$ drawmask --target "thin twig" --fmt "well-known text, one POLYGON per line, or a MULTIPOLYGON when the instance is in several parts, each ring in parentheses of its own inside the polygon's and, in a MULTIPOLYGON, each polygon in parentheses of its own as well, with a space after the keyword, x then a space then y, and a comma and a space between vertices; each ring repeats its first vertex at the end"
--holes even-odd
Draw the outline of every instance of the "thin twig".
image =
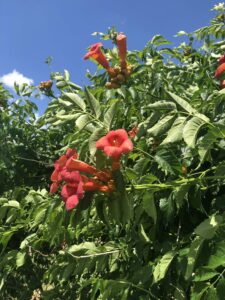
POLYGON ((46 166, 50 166, 53 167, 53 164, 45 163, 47 162, 39 161, 34 159, 30 159, 18 156, 15 156, 19 159, 29 161, 35 162, 46 166))

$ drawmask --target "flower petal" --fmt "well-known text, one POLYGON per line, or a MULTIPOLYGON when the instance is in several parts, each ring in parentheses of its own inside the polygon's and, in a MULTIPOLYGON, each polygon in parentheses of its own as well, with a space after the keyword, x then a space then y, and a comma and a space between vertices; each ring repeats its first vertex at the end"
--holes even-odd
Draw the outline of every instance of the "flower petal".
POLYGON ((53 194, 56 192, 57 192, 59 186, 58 185, 56 182, 53 182, 50 187, 50 193, 53 194))
POLYGON ((73 157, 77 159, 78 158, 78 154, 77 153, 74 149, 68 148, 66 152, 66 155, 67 159, 68 159, 73 156, 73 157))
POLYGON ((217 78, 221 76, 225 70, 225 63, 221 63, 223 64, 219 65, 215 72, 214 76, 217 78))
POLYGON ((62 198, 65 200, 74 194, 76 194, 77 189, 76 187, 72 187, 68 185, 64 185, 62 188, 61 193, 62 198))
POLYGON ((70 196, 66 201, 66 210, 70 210, 74 208, 79 202, 78 196, 76 195, 72 195, 74 196, 70 196))
POLYGON ((60 181, 61 177, 60 174, 61 173, 56 170, 55 169, 51 175, 51 178, 50 178, 52 182, 56 182, 60 181))
POLYGON ((101 138, 96 142, 96 148, 99 149, 103 150, 105 146, 109 146, 111 145, 108 139, 107 135, 105 136, 104 136, 101 138))
POLYGON ((84 172, 91 175, 95 175, 95 174, 97 171, 98 170, 94 167, 82 161, 75 159, 74 160, 72 156, 67 162, 66 167, 68 171, 77 171, 84 172))
POLYGON ((104 153, 108 156, 113 158, 117 158, 121 156, 122 152, 121 148, 119 147, 110 146, 106 146, 105 148, 104 146, 104 153))
POLYGON ((122 153, 128 153, 132 151, 133 149, 133 142, 132 144, 131 140, 128 139, 124 142, 123 143, 120 148, 121 148, 122 153))
POLYGON ((84 194, 83 183, 80 179, 80 181, 78 185, 76 193, 79 199, 83 198, 84 194))

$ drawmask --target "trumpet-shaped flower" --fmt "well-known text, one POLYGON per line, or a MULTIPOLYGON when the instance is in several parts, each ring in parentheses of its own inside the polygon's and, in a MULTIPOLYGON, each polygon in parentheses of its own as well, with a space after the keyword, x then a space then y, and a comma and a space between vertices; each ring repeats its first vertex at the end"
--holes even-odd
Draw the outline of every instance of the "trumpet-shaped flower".
POLYGON ((217 78, 222 77, 220 76, 224 73, 225 69, 225 62, 221 64, 220 64, 216 70, 214 76, 217 78))
POLYGON ((77 159, 75 159, 72 157, 71 157, 66 164, 66 167, 68 171, 77 171, 86 173, 91 175, 95 175, 98 171, 96 168, 84 162, 77 159))
POLYGON ((84 60, 85 59, 93 58, 95 60, 106 69, 110 69, 110 65, 105 56, 102 52, 101 47, 104 45, 101 43, 96 43, 91 46, 88 53, 84 56, 84 60))
POLYGON ((114 159, 118 159, 122 156, 120 155, 131 152, 133 149, 133 145, 131 141, 129 139, 127 133, 124 129, 119 129, 114 131, 110 131, 107 135, 99 139, 96 143, 96 148, 104 151, 104 153, 108 156, 113 158, 114 159))

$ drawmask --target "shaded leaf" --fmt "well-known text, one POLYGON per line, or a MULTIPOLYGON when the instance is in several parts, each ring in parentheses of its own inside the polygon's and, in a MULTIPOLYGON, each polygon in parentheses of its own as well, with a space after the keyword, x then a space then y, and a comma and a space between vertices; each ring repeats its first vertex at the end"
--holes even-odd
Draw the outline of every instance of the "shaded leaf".
POLYGON ((174 258, 174 257, 176 253, 174 251, 170 251, 163 255, 163 256, 157 264, 153 272, 154 282, 157 282, 161 280, 165 277, 171 263, 174 258))
POLYGON ((89 90, 86 86, 85 88, 85 91, 86 97, 91 108, 97 118, 99 118, 101 114, 101 109, 99 101, 97 100, 89 90))
POLYGON ((222 222, 223 220, 222 216, 218 215, 213 215, 208 219, 204 220, 195 230, 195 233, 203 238, 208 239, 209 239, 213 238, 219 226, 222 222))
POLYGON ((150 135, 154 136, 158 136, 166 132, 171 126, 172 125, 175 118, 175 115, 167 115, 161 119, 151 128, 147 130, 150 135))
POLYGON ((200 129, 205 123, 202 119, 200 119, 197 117, 193 117, 188 121, 184 127, 183 132, 183 136, 184 140, 189 147, 194 148, 196 143, 197 135, 200 129))
POLYGON ((62 92, 66 99, 70 100, 71 102, 75 104, 84 111, 85 111, 86 107, 86 105, 82 98, 76 94, 72 93, 64 92, 62 92))

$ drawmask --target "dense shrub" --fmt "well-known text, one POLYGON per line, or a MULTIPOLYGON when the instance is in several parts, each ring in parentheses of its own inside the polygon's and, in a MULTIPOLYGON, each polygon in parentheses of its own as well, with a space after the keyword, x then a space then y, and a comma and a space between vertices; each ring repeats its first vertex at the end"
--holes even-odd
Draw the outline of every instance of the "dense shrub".
MULTIPOLYGON (((26 97, 31 97, 35 89, 25 85, 17 89, 19 100, 12 101, 4 88, 0 86, 0 134, 1 138, 0 153, 1 206, 0 211, 0 294, 3 299, 218 299, 224 299, 225 225, 225 185, 225 124, 224 120, 225 90, 223 84, 224 73, 218 78, 214 77, 215 69, 225 62, 219 60, 225 53, 224 7, 220 5, 210 25, 191 33, 179 32, 178 36, 185 41, 175 47, 161 35, 154 36, 142 51, 128 51, 125 63, 117 46, 103 50, 111 66, 105 65, 106 71, 99 70, 94 74, 87 74, 91 82, 90 86, 82 88, 71 82, 69 72, 51 74, 51 79, 57 87, 57 98, 50 84, 41 84, 40 90, 52 99, 45 113, 39 120, 35 119, 35 105, 26 97), (113 167, 111 178, 115 188, 105 193, 99 186, 94 192, 87 189, 73 210, 67 211, 59 193, 49 194, 50 176, 53 171, 53 162, 69 148, 76 149, 80 160, 104 172, 107 168, 111 170, 115 157, 100 149, 96 150, 96 142, 110 131, 122 128, 129 132, 133 147, 119 157, 120 164, 113 167), (113 80, 115 68, 120 76, 113 80)), ((104 39, 111 39, 115 45, 117 34, 114 28, 104 34, 98 34, 104 39)), ((93 172, 93 182, 99 181, 93 172)))

